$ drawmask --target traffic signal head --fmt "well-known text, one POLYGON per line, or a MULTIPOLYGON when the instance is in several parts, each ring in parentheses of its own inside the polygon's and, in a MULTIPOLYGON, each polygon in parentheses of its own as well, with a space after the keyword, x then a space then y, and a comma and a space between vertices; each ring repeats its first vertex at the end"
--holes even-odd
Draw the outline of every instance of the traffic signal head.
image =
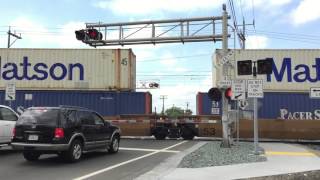
POLYGON ((245 60, 243 61, 237 61, 237 65, 238 75, 252 75, 252 61, 250 60, 245 60))
POLYGON ((208 92, 208 94, 209 98, 213 101, 220 101, 222 97, 221 91, 217 88, 211 88, 208 92))
POLYGON ((257 74, 271 74, 272 72, 272 68, 273 58, 265 58, 267 59, 257 60, 257 74))
POLYGON ((88 34, 84 31, 86 30, 77 30, 79 31, 75 31, 77 41, 78 40, 85 40, 87 35, 88 34))
POLYGON ((102 33, 95 29, 89 29, 88 31, 88 35, 90 39, 97 40, 102 40, 102 33))
POLYGON ((232 94, 232 92, 231 88, 227 88, 225 91, 225 98, 229 100, 231 100, 232 94))

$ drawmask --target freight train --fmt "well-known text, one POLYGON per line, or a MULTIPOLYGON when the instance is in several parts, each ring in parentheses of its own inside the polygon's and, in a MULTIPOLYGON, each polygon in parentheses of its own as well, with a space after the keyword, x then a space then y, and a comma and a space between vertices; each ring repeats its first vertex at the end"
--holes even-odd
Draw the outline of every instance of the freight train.
MULTIPOLYGON (((221 102, 211 102, 206 93, 197 93, 197 115, 191 116, 184 116, 173 119, 163 116, 152 114, 152 95, 147 92, 135 92, 136 71, 135 64, 135 56, 131 50, 83 49, 0 49, 0 88, 0 104, 10 104, 15 109, 21 106, 25 108, 32 106, 49 106, 66 105, 81 106, 93 109, 103 115, 105 119, 121 127, 124 136, 153 136, 157 139, 176 138, 192 139, 196 136, 201 137, 221 137, 221 102), (17 90, 14 101, 7 101, 4 90, 7 82, 14 82, 17 90)), ((320 87, 320 50, 233 50, 234 56, 234 61, 243 60, 255 60, 267 58, 273 58, 273 69, 271 75, 258 75, 258 78, 264 80, 264 98, 258 100, 259 112, 259 137, 268 140, 319 140, 320 134, 320 99, 310 99, 309 94, 310 87, 320 87)), ((240 118, 240 138, 253 138, 252 106, 251 99, 248 99, 250 105, 238 114, 240 118)), ((221 79, 221 50, 217 50, 213 59, 213 86, 217 85, 221 79)), ((236 70, 236 62, 234 71, 229 73, 238 79, 252 79, 250 76, 238 76, 236 70)), ((236 128, 232 129, 234 135, 236 128)), ((234 110, 229 115, 234 115, 234 110)))

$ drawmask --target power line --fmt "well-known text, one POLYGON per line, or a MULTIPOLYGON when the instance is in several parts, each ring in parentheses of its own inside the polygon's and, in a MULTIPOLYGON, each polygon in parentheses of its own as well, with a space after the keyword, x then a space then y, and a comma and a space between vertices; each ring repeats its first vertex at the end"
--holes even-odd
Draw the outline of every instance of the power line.
POLYGON ((137 62, 148 62, 159 61, 169 59, 176 59, 189 58, 198 57, 212 55, 210 54, 198 54, 194 55, 184 56, 179 56, 164 58, 155 58, 151 59, 137 60, 137 62))

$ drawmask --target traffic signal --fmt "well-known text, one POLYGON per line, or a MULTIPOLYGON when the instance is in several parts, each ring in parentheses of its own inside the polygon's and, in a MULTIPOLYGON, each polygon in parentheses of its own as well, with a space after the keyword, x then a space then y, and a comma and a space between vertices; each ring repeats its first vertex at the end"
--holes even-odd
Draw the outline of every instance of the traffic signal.
POLYGON ((213 101, 220 101, 222 97, 221 91, 217 88, 211 88, 208 92, 208 94, 209 98, 213 101))
POLYGON ((90 29, 86 30, 82 29, 82 30, 75 31, 77 41, 78 40, 82 40, 80 41, 89 40, 102 40, 103 36, 102 33, 95 29, 90 29))
POLYGON ((89 38, 95 40, 102 40, 102 33, 95 29, 89 29, 88 32, 89 38))
POLYGON ((250 60, 245 60, 243 61, 237 61, 237 65, 238 75, 252 75, 252 61, 250 60))
POLYGON ((151 83, 149 83, 149 87, 152 88, 158 88, 159 86, 159 84, 155 82, 151 83))
POLYGON ((229 100, 231 100, 232 94, 232 92, 231 88, 227 88, 225 91, 225 98, 229 100))
POLYGON ((77 41, 78 40, 85 40, 87 37, 88 36, 85 30, 77 30, 79 31, 75 31, 77 41))
POLYGON ((272 72, 272 68, 273 58, 267 58, 265 59, 257 60, 257 74, 271 74, 272 72))

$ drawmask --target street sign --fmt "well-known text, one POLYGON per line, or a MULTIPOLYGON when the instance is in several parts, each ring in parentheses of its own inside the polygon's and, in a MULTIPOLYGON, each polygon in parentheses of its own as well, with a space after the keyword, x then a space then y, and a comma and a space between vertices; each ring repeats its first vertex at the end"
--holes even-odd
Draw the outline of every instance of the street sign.
POLYGON ((310 87, 310 91, 309 94, 310 98, 320 98, 320 87, 312 87, 311 89, 310 87))
POLYGON ((243 100, 247 97, 245 97, 246 84, 246 80, 238 79, 236 80, 232 80, 232 85, 231 87, 232 91, 232 95, 231 99, 236 100, 243 100))
POLYGON ((263 98, 264 94, 263 93, 263 80, 259 79, 255 79, 253 80, 249 80, 247 81, 248 97, 253 98, 263 98))
POLYGON ((16 88, 15 83, 11 82, 9 83, 7 83, 6 87, 5 96, 5 100, 8 101, 13 101, 15 100, 16 92, 16 88))

